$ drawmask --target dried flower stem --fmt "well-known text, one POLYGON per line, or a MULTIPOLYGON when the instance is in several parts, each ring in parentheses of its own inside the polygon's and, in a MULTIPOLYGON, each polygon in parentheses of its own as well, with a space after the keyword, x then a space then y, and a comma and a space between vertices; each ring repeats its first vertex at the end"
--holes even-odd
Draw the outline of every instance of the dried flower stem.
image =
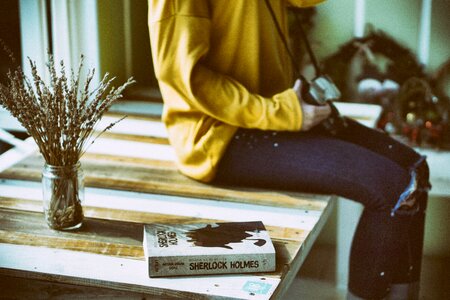
MULTIPOLYGON (((121 97, 125 88, 135 81, 131 78, 124 84, 117 88, 112 87, 113 78, 109 78, 109 74, 105 74, 98 87, 92 90, 90 87, 95 71, 90 69, 84 82, 82 82, 81 73, 84 59, 81 55, 80 63, 76 72, 71 71, 70 78, 67 77, 64 63, 60 61, 60 73, 57 72, 53 56, 49 54, 47 67, 50 74, 50 82, 48 86, 39 75, 35 63, 29 59, 31 70, 31 79, 24 74, 20 67, 8 73, 8 83, 0 86, 0 105, 6 108, 24 127, 35 140, 47 164, 58 166, 68 166, 76 164, 85 151, 86 143, 91 137, 95 126, 114 101, 121 97)), ((109 129, 115 124, 111 124, 105 130, 109 129)))
MULTIPOLYGON (((29 63, 31 67, 31 78, 27 77, 19 66, 7 74, 8 80, 5 85, 0 84, 0 105, 7 109, 22 125, 35 140, 48 166, 63 167, 58 176, 51 175, 50 186, 50 202, 45 213, 49 227, 56 229, 70 228, 80 223, 83 217, 81 202, 78 192, 78 171, 67 171, 77 164, 89 145, 93 143, 102 133, 108 130, 123 118, 109 125, 93 137, 95 126, 114 101, 121 97, 125 88, 135 81, 131 78, 118 88, 112 87, 113 78, 106 74, 96 88, 91 90, 90 86, 96 70, 89 70, 86 79, 82 81, 81 72, 83 65, 83 55, 76 73, 72 70, 67 78, 64 62, 60 61, 60 71, 57 72, 53 56, 49 54, 47 67, 50 74, 50 81, 47 85, 38 74, 36 64, 29 58, 29 63)), ((2 43, 4 50, 12 57, 12 53, 7 51, 7 47, 2 43)))

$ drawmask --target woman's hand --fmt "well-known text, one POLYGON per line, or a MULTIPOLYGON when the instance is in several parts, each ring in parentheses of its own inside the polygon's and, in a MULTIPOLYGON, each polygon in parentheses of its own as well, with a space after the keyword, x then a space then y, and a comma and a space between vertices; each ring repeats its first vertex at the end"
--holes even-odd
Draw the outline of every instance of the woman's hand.
POLYGON ((331 109, 329 105, 317 106, 306 103, 302 98, 301 91, 302 85, 301 80, 297 79, 295 83, 293 88, 296 93, 299 100, 301 108, 303 112, 302 124, 301 129, 303 131, 307 131, 314 127, 327 118, 328 118, 331 113, 331 109))

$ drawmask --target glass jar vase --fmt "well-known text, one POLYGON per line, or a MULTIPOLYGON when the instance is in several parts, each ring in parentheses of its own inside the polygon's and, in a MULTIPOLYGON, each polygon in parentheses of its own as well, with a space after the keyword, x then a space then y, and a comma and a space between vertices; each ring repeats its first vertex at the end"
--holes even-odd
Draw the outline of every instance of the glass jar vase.
POLYGON ((84 216, 83 215, 82 203, 84 200, 84 175, 79 162, 77 164, 69 166, 56 166, 45 164, 42 174, 43 202, 45 218, 49 227, 56 230, 71 230, 78 229, 82 224, 84 216))

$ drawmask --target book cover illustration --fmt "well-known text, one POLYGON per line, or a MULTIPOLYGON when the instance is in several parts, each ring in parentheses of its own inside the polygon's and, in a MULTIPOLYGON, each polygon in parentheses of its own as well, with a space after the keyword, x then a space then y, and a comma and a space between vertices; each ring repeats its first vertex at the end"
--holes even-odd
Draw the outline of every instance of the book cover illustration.
POLYGON ((144 251, 148 265, 150 277, 211 274, 267 272, 275 271, 275 250, 269 235, 262 222, 256 221, 252 222, 235 222, 188 224, 144 224, 144 251))

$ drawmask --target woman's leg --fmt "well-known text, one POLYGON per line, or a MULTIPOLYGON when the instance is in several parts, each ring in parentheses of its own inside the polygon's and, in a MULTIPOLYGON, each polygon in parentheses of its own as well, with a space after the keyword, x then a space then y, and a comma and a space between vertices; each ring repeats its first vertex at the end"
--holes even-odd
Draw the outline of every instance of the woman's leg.
POLYGON ((413 300, 419 298, 420 279, 423 248, 425 213, 428 197, 428 193, 422 191, 417 197, 420 204, 418 213, 410 217, 411 223, 408 232, 408 239, 401 253, 405 253, 408 255, 400 255, 397 267, 394 271, 393 276, 391 290, 387 299, 409 299, 413 300))
POLYGON ((397 163, 410 172, 410 181, 408 185, 400 196, 396 204, 392 210, 392 214, 399 213, 401 210, 417 211, 418 207, 415 200, 419 192, 427 192, 431 187, 429 180, 429 170, 424 156, 421 156, 408 146, 391 138, 382 132, 375 130, 369 128, 349 119, 347 122, 347 127, 337 133, 337 138, 359 145, 371 151, 373 151, 397 163))
POLYGON ((270 132, 255 130, 246 130, 242 129, 236 134, 220 164, 216 178, 216 182, 237 185, 254 186, 279 189, 287 189, 305 192, 328 194, 336 194, 360 202, 367 207, 373 209, 391 209, 409 181, 409 172, 394 161, 354 143, 349 142, 314 131, 293 133, 289 132, 270 132))
POLYGON ((367 295, 374 297, 385 293, 390 282, 399 277, 393 272, 397 257, 403 255, 406 249, 404 241, 408 235, 407 224, 403 217, 392 218, 390 212, 410 180, 409 165, 414 163, 420 156, 402 144, 392 140, 384 134, 353 125, 349 128, 354 128, 355 134, 351 134, 350 129, 334 138, 319 130, 303 133, 267 132, 255 130, 240 130, 231 144, 219 167, 216 182, 221 183, 238 184, 271 188, 292 189, 298 191, 317 193, 332 193, 361 202, 366 208, 357 231, 353 245, 351 275, 352 281, 350 286, 358 295, 366 296, 365 292, 360 292, 357 286, 368 287, 377 281, 376 288, 367 295), (365 261, 357 257, 372 258, 365 261), (373 258, 380 258, 375 263, 373 258))
MULTIPOLYGON (((349 125, 347 129, 338 133, 340 139, 359 144, 388 158, 394 160, 404 167, 410 170, 410 174, 418 175, 417 182, 418 187, 412 196, 417 203, 416 208, 411 211, 399 211, 393 216, 391 211, 391 217, 405 219, 400 223, 409 223, 407 236, 400 239, 398 244, 400 248, 392 252, 400 254, 396 257, 396 263, 389 273, 391 273, 389 281, 393 283, 392 289, 389 294, 390 299, 414 299, 418 298, 420 274, 421 270, 421 261, 423 250, 424 227, 425 213, 428 197, 427 191, 431 186, 429 183, 429 173, 428 166, 424 160, 409 147, 397 141, 385 137, 385 134, 368 128, 353 121, 348 121, 349 125), (365 141, 362 137, 366 137, 365 141)), ((359 242, 361 239, 360 235, 365 235, 364 230, 357 230, 353 244, 352 252, 358 252, 357 248, 367 247, 367 243, 363 242, 359 242)), ((371 223, 370 219, 376 219, 371 222, 379 223, 378 217, 370 216, 366 216, 369 212, 361 217, 361 223, 371 223)), ((358 265, 358 259, 360 264, 364 265, 360 260, 357 255, 351 255, 351 266, 358 265)), ((363 277, 355 271, 351 272, 355 279, 350 281, 354 285, 363 277)), ((394 209, 400 208, 400 198, 394 209)), ((401 197, 407 195, 405 191, 401 197)), ((414 184, 413 180, 409 184, 414 184)))
MULTIPOLYGON (((409 290, 418 284, 420 277, 424 223, 424 208, 426 204, 426 195, 420 199, 420 210, 414 214, 398 215, 392 216, 389 211, 376 211, 364 209, 353 240, 350 258, 349 289, 353 294, 366 299, 383 299, 390 291, 390 285, 395 283, 396 287, 403 287, 404 297, 399 299, 415 299, 409 290)), ((398 288, 396 293, 400 296, 398 288)))
POLYGON ((416 163, 422 157, 410 147, 390 137, 385 133, 365 126, 351 119, 347 119, 347 127, 337 133, 336 138, 355 144, 372 151, 389 159, 397 163, 404 168, 408 169, 416 163))

